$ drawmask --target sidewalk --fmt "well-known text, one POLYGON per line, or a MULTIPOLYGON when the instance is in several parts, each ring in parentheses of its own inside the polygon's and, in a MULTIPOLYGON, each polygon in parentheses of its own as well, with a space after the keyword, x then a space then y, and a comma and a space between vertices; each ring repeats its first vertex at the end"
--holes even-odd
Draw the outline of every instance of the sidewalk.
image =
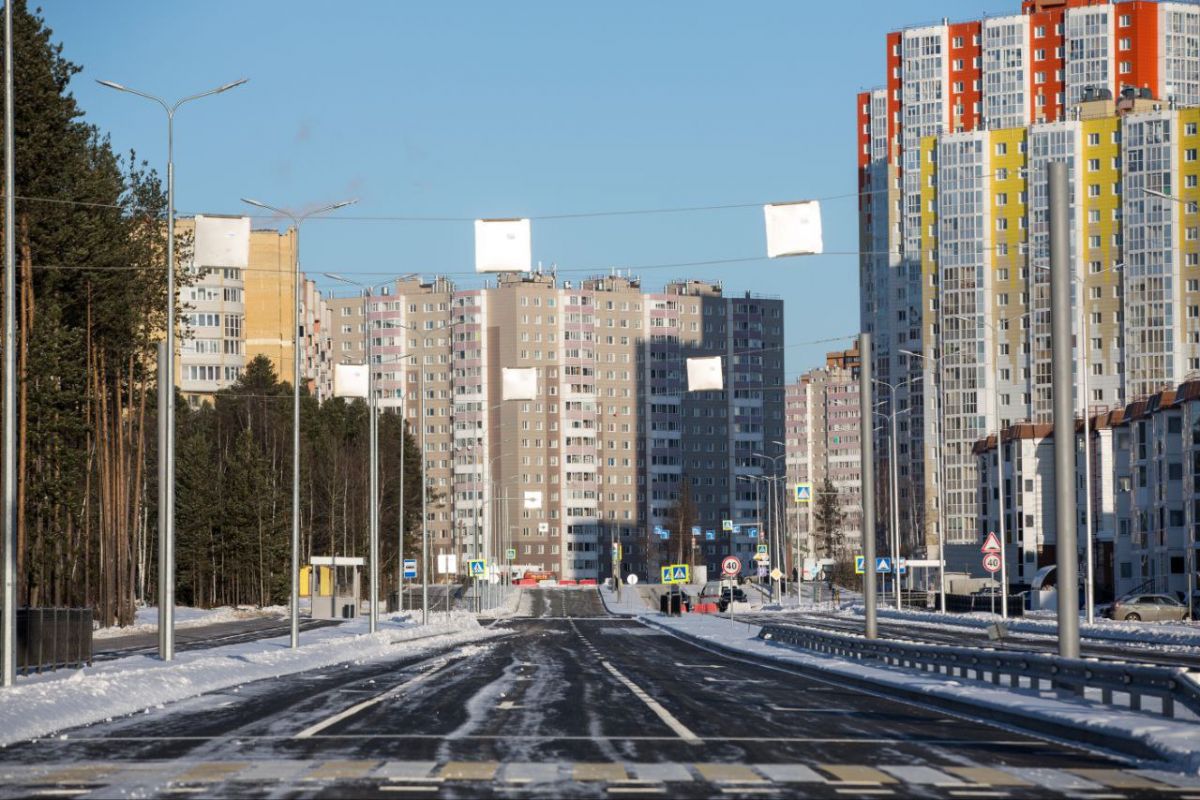
POLYGON ((482 641, 506 633, 505 629, 481 628, 474 615, 456 611, 448 621, 443 614, 431 619, 430 626, 419 625, 420 613, 405 612, 382 616, 378 632, 368 635, 368 620, 362 617, 341 625, 302 633, 300 648, 290 649, 288 636, 179 653, 174 661, 164 662, 149 656, 130 656, 100 663, 86 668, 18 677, 16 686, 5 690, 0 708, 0 746, 155 707, 224 688, 348 662, 361 662, 415 655, 445 647, 482 641))

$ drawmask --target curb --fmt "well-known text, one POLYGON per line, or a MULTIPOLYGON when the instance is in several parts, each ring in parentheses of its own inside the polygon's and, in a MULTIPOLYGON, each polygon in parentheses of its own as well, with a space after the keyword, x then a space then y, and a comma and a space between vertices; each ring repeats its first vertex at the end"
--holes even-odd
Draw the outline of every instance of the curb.
MULTIPOLYGON (((1189 768, 1191 764, 1179 764, 1179 754, 1161 750, 1152 743, 1124 735, 1119 731, 1084 728, 1011 710, 1004 710, 985 704, 908 689, 884 682, 823 669, 817 666, 776 660, 682 632, 648 617, 638 617, 643 623, 684 640, 742 658, 811 675, 877 695, 934 708, 985 723, 998 723, 1027 734, 1077 746, 1083 744, 1130 759, 1147 760, 1189 768)), ((801 653, 810 653, 804 649, 770 641, 769 645, 801 653)))

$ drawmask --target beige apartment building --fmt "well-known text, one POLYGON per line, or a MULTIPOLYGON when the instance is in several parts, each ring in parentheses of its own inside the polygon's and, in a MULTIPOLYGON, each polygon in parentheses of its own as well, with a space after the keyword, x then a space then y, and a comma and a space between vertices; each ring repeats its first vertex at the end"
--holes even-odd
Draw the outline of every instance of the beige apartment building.
MULTIPOLYGON (((461 573, 463 559, 477 555, 514 572, 549 572, 564 580, 609 577, 613 542, 622 544, 621 574, 657 578, 658 565, 674 559, 682 546, 685 558, 715 571, 721 556, 733 551, 749 566, 757 544, 748 531, 758 525, 758 499, 752 478, 783 471, 783 301, 753 296, 726 297, 720 284, 692 281, 669 283, 662 292, 646 292, 637 278, 620 273, 574 281, 536 272, 500 276, 486 288, 459 290, 446 278, 405 277, 370 297, 368 314, 375 392, 382 407, 402 410, 422 444, 431 494, 426 516, 435 554, 449 573, 448 555, 461 573), (686 392, 686 358, 722 355, 727 388, 719 392, 686 392), (669 540, 672 552, 651 531, 657 526, 668 527, 684 481, 689 482, 696 509, 695 530, 669 540), (536 399, 502 401, 502 369, 535 367, 539 377, 536 399), (721 530, 724 519, 745 527, 739 536, 721 530)), ((326 298, 333 360, 343 363, 363 363, 362 298, 326 298)))
MULTIPOLYGON (((196 407, 236 381, 248 363, 261 354, 271 359, 280 380, 292 383, 294 370, 295 247, 295 231, 251 230, 249 217, 199 215, 178 221, 180 231, 194 236, 190 269, 194 280, 178 292, 184 320, 180 333, 176 383, 191 406, 196 407)), ((314 282, 303 278, 301 376, 310 392, 321 398, 331 395, 331 361, 329 353, 329 313, 314 282)))

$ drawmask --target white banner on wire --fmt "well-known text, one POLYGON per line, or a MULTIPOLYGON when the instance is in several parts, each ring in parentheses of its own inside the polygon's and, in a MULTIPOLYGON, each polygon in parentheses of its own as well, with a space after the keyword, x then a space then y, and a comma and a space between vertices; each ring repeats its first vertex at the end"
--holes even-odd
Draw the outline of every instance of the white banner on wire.
POLYGON ((334 364, 334 397, 367 398, 368 394, 368 369, 366 365, 354 364, 334 364))
POLYGON ((513 368, 503 367, 502 372, 502 401, 517 400, 535 400, 538 393, 537 368, 513 368))
POLYGON ((723 375, 720 355, 715 357, 687 358, 688 391, 723 390, 723 375))
POLYGON ((812 255, 823 253, 822 227, 820 205, 818 201, 800 201, 789 203, 764 205, 768 256, 772 258, 787 256, 812 255))
POLYGON ((476 269, 477 273, 530 271, 532 262, 531 237, 530 223, 529 219, 481 219, 475 221, 475 239, 476 269))
POLYGON ((250 217, 208 216, 196 214, 195 219, 195 226, 192 263, 197 267, 228 267, 247 268, 249 259, 250 217))

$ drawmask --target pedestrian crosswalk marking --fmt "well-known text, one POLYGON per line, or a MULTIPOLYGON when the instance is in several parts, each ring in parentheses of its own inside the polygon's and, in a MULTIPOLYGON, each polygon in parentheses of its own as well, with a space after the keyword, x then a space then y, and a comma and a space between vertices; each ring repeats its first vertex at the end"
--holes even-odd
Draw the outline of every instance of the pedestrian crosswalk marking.
POLYGON ((25 787, 23 794, 52 792, 66 796, 86 792, 102 793, 105 785, 122 786, 133 780, 161 794, 217 793, 224 782, 263 784, 302 780, 322 783, 374 781, 378 792, 436 791, 441 784, 495 782, 511 786, 571 782, 601 784, 608 794, 662 794, 667 784, 705 782, 724 795, 775 794, 787 784, 830 785, 840 796, 880 796, 923 791, 916 787, 940 787, 950 798, 1005 798, 1013 788, 1035 788, 1045 793, 1074 795, 1086 792, 1089 798, 1117 797, 1121 791, 1156 792, 1183 798, 1200 796, 1200 777, 1151 769, 1017 767, 966 767, 936 764, 918 765, 860 764, 740 764, 705 762, 651 763, 607 762, 387 761, 360 759, 312 761, 200 761, 6 765, 0 776, 0 787, 25 787))

